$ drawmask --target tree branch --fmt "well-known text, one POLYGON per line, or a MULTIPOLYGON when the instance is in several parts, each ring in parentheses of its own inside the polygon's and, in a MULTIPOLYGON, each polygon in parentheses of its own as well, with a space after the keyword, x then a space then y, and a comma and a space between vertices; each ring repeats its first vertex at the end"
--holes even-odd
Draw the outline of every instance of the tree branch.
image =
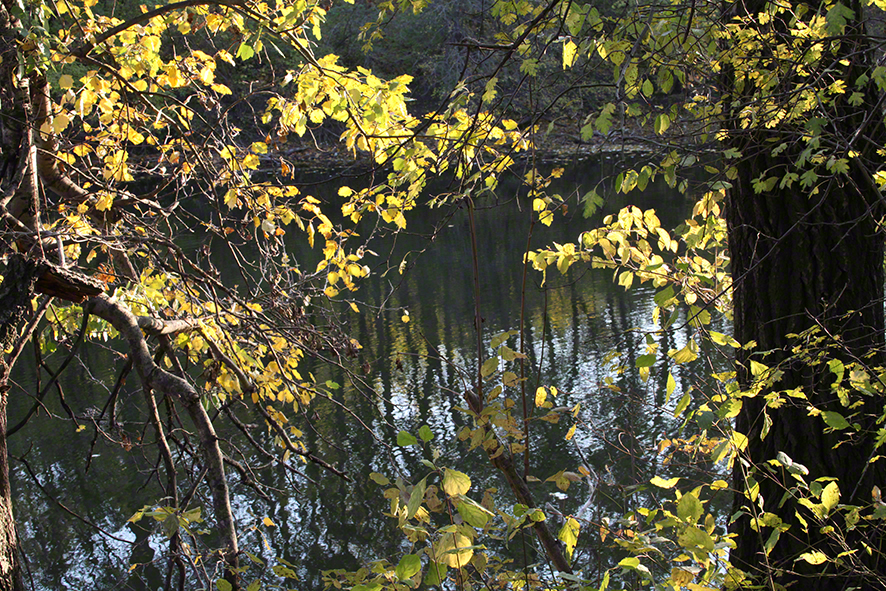
POLYGON ((230 501, 230 495, 224 471, 224 460, 214 428, 197 392, 185 379, 165 371, 154 362, 136 316, 122 303, 103 294, 89 299, 84 309, 85 313, 95 315, 109 322, 128 343, 132 360, 145 388, 154 390, 178 400, 184 405, 196 427, 207 468, 207 483, 210 488, 217 527, 224 546, 223 556, 226 566, 226 578, 235 589, 239 589, 239 550, 230 501))

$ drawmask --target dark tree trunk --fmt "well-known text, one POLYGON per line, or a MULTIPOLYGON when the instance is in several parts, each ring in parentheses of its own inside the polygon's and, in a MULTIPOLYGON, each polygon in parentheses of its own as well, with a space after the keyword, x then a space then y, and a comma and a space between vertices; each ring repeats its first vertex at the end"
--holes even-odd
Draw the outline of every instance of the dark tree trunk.
POLYGON ((4 377, 0 380, 0 591, 18 591, 23 589, 21 569, 18 554, 18 544, 15 523, 12 510, 12 506, 6 438, 5 434, 7 425, 6 411, 8 396, 8 388, 6 364, 2 363, 0 367, 4 377))
MULTIPOLYGON (((11 365, 7 360, 5 353, 0 353, 0 591, 19 591, 23 589, 21 568, 18 556, 18 542, 13 514, 6 439, 7 421, 6 412, 9 388, 9 376, 11 365)), ((18 335, 18 328, 29 307, 39 272, 37 266, 27 261, 19 255, 10 255, 3 273, 3 281, 0 285, 0 347, 5 351, 13 342, 18 335)))
MULTIPOLYGON (((873 420, 883 411, 883 401, 869 396, 860 407, 849 409, 840 404, 830 386, 834 381, 826 363, 830 358, 876 366, 883 364, 884 326, 884 238, 877 222, 881 214, 880 196, 864 163, 881 146, 883 124, 874 87, 869 85, 864 104, 852 108, 845 101, 830 110, 824 133, 848 154, 850 145, 856 152, 847 174, 820 179, 817 195, 795 182, 792 187, 755 193, 754 179, 798 171, 795 163, 806 144, 802 139, 803 127, 788 124, 750 131, 732 125, 731 145, 744 153, 728 201, 727 214, 734 292, 735 338, 742 343, 757 342, 756 349, 739 352, 737 363, 739 380, 744 388, 750 383, 749 361, 755 359, 784 373, 769 392, 801 388, 808 400, 787 397, 781 408, 767 407, 762 395, 745 399, 735 427, 749 439, 746 457, 758 470, 751 476, 742 461, 735 464, 736 511, 745 511, 732 525, 739 546, 731 555, 734 565, 758 577, 768 586, 793 584, 792 589, 884 589, 876 574, 886 572, 886 564, 876 562, 883 536, 857 530, 846 534, 845 542, 859 551, 838 567, 831 563, 814 566, 797 557, 816 548, 832 558, 844 550, 833 535, 822 534, 810 513, 790 499, 785 502, 785 491, 796 483, 781 469, 770 470, 765 463, 781 452, 810 469, 806 482, 825 476, 838 478, 841 502, 869 506, 873 486, 886 484, 883 462, 867 463, 874 454, 873 420), (851 442, 837 445, 849 432, 826 433, 823 418, 809 416, 810 406, 852 417, 863 429, 851 442), (772 529, 752 530, 749 514, 773 513, 790 526, 767 557, 763 549, 772 529), (823 347, 822 363, 814 364, 796 358, 792 347, 823 347), (750 477, 758 483, 763 506, 751 502, 743 495, 750 477), (821 341, 793 337, 816 327, 821 341), (861 537, 874 548, 873 558, 860 550, 861 537), (785 141, 789 147, 774 157, 771 150, 785 141), (806 516, 807 529, 796 519, 795 510, 806 516), (772 421, 766 435, 765 413, 772 421)), ((825 66, 834 67, 850 87, 865 70, 870 53, 860 40, 853 45, 847 40, 825 66), (847 68, 836 64, 841 56, 852 62, 847 68)), ((786 74, 781 89, 790 89, 797 80, 786 74)), ((747 5, 747 15, 763 8, 747 5)), ((737 95, 746 105, 753 97, 737 95)), ((835 521, 838 531, 846 527, 835 521)))

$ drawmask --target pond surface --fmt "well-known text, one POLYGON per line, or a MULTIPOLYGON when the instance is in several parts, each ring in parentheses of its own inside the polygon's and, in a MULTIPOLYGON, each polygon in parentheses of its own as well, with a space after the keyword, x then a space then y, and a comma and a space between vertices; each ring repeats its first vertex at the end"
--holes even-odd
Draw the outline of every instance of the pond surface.
MULTIPOLYGON (((386 512, 383 489, 368 479, 371 471, 416 482, 429 472, 420 462, 427 449, 396 446, 397 432, 430 427, 443 464, 470 474, 478 497, 487 486, 507 489, 485 457, 456 438, 469 419, 457 408, 477 366, 471 240, 466 208, 455 206, 413 212, 407 232, 374 242, 377 265, 357 295, 362 313, 350 315, 348 331, 362 344, 351 375, 315 360, 310 367, 317 379, 338 384, 335 401, 316 400, 297 423, 308 449, 354 477, 349 483, 312 465, 302 466, 303 477, 272 467, 262 471, 268 501, 260 498, 234 474, 232 493, 243 548, 266 563, 278 555, 292 564, 300 579, 284 588, 322 589, 321 570, 354 567, 384 556, 395 561, 408 547, 386 512), (409 268, 402 276, 397 267, 406 255, 409 268)), ((67 403, 80 421, 69 421, 55 391, 46 398, 45 409, 9 440, 13 466, 14 504, 31 584, 36 589, 162 589, 166 567, 163 536, 126 522, 140 507, 164 503, 152 428, 144 426, 137 380, 132 375, 122 389, 118 414, 122 431, 97 430, 87 417, 98 415, 126 360, 109 348, 86 347, 61 381, 67 403)), ((645 334, 656 329, 651 320, 653 291, 642 286, 626 292, 612 282, 612 271, 575 267, 566 278, 552 270, 543 289, 540 274, 530 271, 526 291, 524 348, 531 362, 527 367, 527 392, 534 394, 537 385, 557 386, 556 406, 580 407, 575 420, 567 412, 559 423, 532 422, 530 472, 543 481, 560 470, 576 471, 583 463, 595 471, 597 492, 584 517, 595 523, 605 516, 622 514, 639 501, 635 488, 654 475, 673 475, 678 468, 663 466, 654 444, 679 432, 682 420, 673 418, 674 401, 692 384, 692 367, 672 368, 677 382, 676 394, 666 401, 664 386, 667 375, 663 353, 645 384, 632 370, 621 374, 612 369, 619 363, 633 368, 635 356, 645 354, 645 334), (567 441, 564 435, 577 421, 575 436, 567 441)), ((502 182, 494 200, 480 202, 476 215, 484 341, 486 346, 495 334, 520 328, 523 264, 532 213, 515 182, 502 182)), ((691 207, 685 197, 657 183, 631 201, 642 207, 656 207, 664 227, 675 227, 691 207)), ((572 241, 600 218, 586 220, 575 209, 548 228, 534 224, 531 248, 572 241)), ((598 183, 608 168, 605 161, 576 163, 549 191, 563 195, 582 194, 598 183)), ((568 514, 589 500, 587 482, 577 482, 563 495, 550 483, 535 484, 536 499, 568 514)), ((22 366, 10 402, 9 423, 14 426, 31 407, 38 382, 35 368, 22 366)), ((613 555, 589 532, 582 540, 575 562, 589 577, 612 564, 613 555)), ((687 327, 662 336, 661 351, 681 347, 691 333, 687 327)), ((259 417, 241 414, 259 439, 269 437, 259 417)), ((608 213, 628 204, 624 196, 606 195, 608 213)), ((64 356, 59 352, 47 362, 56 368, 64 356)), ((518 337, 512 335, 507 345, 518 350, 518 337)), ((522 562, 523 547, 509 550, 522 562)), ((198 495, 193 505, 210 505, 198 495)), ((539 560, 530 547, 527 561, 539 560)), ((262 465, 265 459, 239 458, 262 465)), ((680 474, 692 478, 692 467, 680 474)))

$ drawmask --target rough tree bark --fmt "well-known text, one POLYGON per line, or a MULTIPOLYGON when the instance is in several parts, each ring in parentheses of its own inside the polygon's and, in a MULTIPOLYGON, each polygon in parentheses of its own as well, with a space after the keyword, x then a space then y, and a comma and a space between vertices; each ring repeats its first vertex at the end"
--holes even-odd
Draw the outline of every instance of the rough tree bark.
POLYGON ((4 352, 0 356, 0 591, 19 591, 24 589, 18 551, 18 543, 12 505, 6 435, 7 426, 6 411, 9 389, 9 374, 15 359, 7 359, 5 352, 12 344, 18 334, 18 328, 30 304, 38 274, 35 265, 18 256, 13 256, 8 259, 3 275, 3 281, 0 285, 0 345, 4 352))
MULTIPOLYGON (((862 407, 850 410, 840 405, 830 387, 832 380, 825 363, 813 366, 792 357, 792 346, 803 343, 788 337, 815 327, 831 346, 827 357, 877 366, 884 361, 884 237, 877 220, 883 213, 881 198, 864 163, 882 145, 883 125, 878 93, 872 83, 867 85, 864 103, 854 108, 845 102, 829 111, 825 131, 835 145, 857 152, 848 175, 835 175, 820 185, 817 195, 796 186, 756 193, 754 179, 796 169, 795 161, 806 145, 801 139, 802 128, 785 125, 747 130, 736 124, 730 129, 732 146, 744 153, 728 202, 727 215, 734 290, 735 339, 743 343, 757 341, 756 352, 740 351, 737 361, 739 380, 746 387, 750 381, 749 362, 752 358, 784 372, 774 388, 779 391, 801 387, 813 406, 847 415, 858 411, 863 432, 850 443, 837 444, 847 433, 826 433, 823 418, 809 416, 807 401, 792 398, 780 408, 766 408, 762 396, 745 400, 735 428, 749 438, 746 458, 759 467, 782 452, 809 468, 808 482, 824 475, 838 478, 842 503, 870 504, 872 487, 886 482, 883 463, 867 464, 875 452, 870 430, 884 403, 869 396, 862 407), (774 156, 772 149, 784 140, 790 147, 774 156), (764 410, 771 419, 771 428, 764 439, 764 410)), ((783 498, 792 480, 760 469, 753 477, 760 487, 762 507, 750 502, 742 493, 747 485, 748 465, 735 462, 736 508, 747 512, 731 525, 739 546, 730 556, 736 566, 759 576, 767 587, 786 586, 795 589, 882 589, 883 582, 876 580, 886 566, 862 552, 845 560, 842 569, 831 565, 812 566, 797 557, 815 548, 832 557, 844 549, 812 522, 806 534, 795 516, 796 504, 783 498), (767 558, 763 546, 771 530, 753 531, 749 514, 764 511, 776 514, 790 526, 767 558)), ((849 85, 874 65, 860 22, 847 28, 846 38, 827 66, 849 85)), ((756 15, 765 4, 757 0, 743 4, 743 15, 756 15)), ((787 102, 795 80, 787 69, 781 89, 787 102)), ((882 537, 872 534, 864 540, 874 548, 882 550, 882 537)), ((848 545, 859 549, 860 532, 849 532, 848 545)), ((736 90, 734 97, 746 105, 749 97, 736 90)))

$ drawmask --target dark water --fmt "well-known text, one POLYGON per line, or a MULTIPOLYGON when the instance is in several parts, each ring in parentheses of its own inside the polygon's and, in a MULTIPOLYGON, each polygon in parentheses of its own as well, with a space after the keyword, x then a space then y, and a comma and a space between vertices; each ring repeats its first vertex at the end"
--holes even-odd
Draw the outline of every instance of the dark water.
MULTIPOLYGON (((471 244, 466 208, 455 206, 413 212, 407 232, 375 241, 375 271, 357 295, 363 313, 348 316, 349 331, 363 346, 350 374, 316 360, 309 363, 317 380, 338 383, 334 401, 318 400, 294 422, 303 431, 306 448, 354 477, 350 483, 310 465, 300 467, 300 477, 272 465, 259 472, 270 502, 260 498, 235 474, 230 477, 242 548, 264 561, 245 578, 249 581, 281 557, 293 565, 300 579, 285 588, 322 589, 321 570, 353 567, 386 556, 395 562, 406 546, 393 521, 381 514, 388 508, 380 487, 367 478, 374 471, 416 482, 429 472, 420 462, 428 450, 396 447, 397 432, 429 425, 441 455, 439 463, 471 474, 477 499, 486 487, 506 488, 483 456, 457 440, 456 433, 470 421, 456 408, 477 367, 471 244), (401 276, 397 268, 406 253, 411 268, 401 276)), ((86 347, 61 381, 67 403, 84 429, 68 418, 54 390, 44 403, 55 419, 43 411, 10 440, 11 454, 28 462, 13 461, 14 503, 31 580, 36 589, 154 589, 163 587, 166 541, 150 518, 134 526, 126 520, 145 505, 163 504, 165 478, 154 447, 154 433, 144 422, 136 376, 130 376, 122 391, 119 415, 124 430, 97 429, 87 418, 98 414, 125 361, 110 348, 86 347)), ((574 439, 563 438, 574 421, 567 416, 557 424, 533 421, 530 470, 539 480, 588 462, 598 475, 597 493, 586 517, 593 522, 620 515, 648 499, 634 489, 654 475, 674 475, 676 469, 662 466, 654 444, 680 431, 681 421, 672 417, 673 404, 692 381, 691 368, 673 369, 677 382, 676 394, 666 402, 664 352, 645 383, 632 371, 621 373, 614 369, 619 363, 633 368, 635 357, 645 353, 645 333, 657 330, 651 319, 653 291, 643 286, 626 292, 612 282, 612 272, 578 265, 564 278, 552 269, 543 289, 540 274, 530 271, 526 290, 525 349, 532 363, 527 366, 527 392, 532 396, 537 385, 558 387, 557 406, 581 405, 574 439)), ((531 213, 515 182, 503 182, 494 198, 478 203, 477 227, 484 340, 519 327, 522 273, 531 213)), ((674 227, 691 207, 685 198, 661 184, 630 200, 642 207, 656 207, 664 227, 674 227)), ((570 241, 592 224, 573 209, 550 228, 534 225, 531 248, 570 241)), ((565 195, 588 191, 606 171, 606 163, 575 164, 550 190, 565 195)), ((535 485, 538 500, 570 514, 588 500, 588 484, 579 481, 562 496, 551 483, 535 485)), ((618 557, 585 530, 575 562, 590 577, 618 557)), ((37 380, 34 367, 20 367, 10 405, 10 424, 15 424, 31 406, 37 380)), ((661 351, 682 347, 691 332, 687 327, 661 337, 661 351)), ((240 418, 255 425, 255 438, 269 438, 260 418, 243 411, 240 418)), ((614 211, 628 203, 623 196, 607 195, 606 211, 614 211)), ((60 352, 47 360, 55 368, 65 356, 60 352)), ((210 504, 198 493, 191 506, 210 504)), ((236 436, 219 421, 222 437, 236 436)), ((234 458, 263 465, 263 458, 234 458)), ((507 342, 517 350, 517 336, 507 342)), ((529 562, 539 559, 529 548, 529 562)), ((682 473, 693 478, 691 466, 682 473)))

